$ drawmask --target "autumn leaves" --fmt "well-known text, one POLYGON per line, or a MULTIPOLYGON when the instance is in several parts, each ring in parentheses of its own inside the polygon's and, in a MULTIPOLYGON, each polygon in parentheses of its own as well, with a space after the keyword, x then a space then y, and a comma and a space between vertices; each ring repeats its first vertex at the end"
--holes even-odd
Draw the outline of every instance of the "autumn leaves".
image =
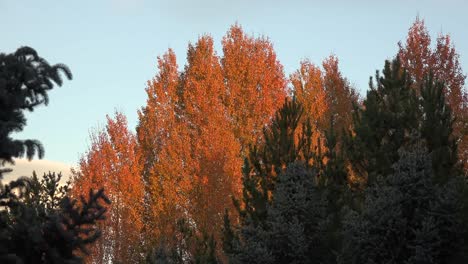
POLYGON ((153 229, 158 235, 171 236, 171 230, 177 218, 188 217, 194 221, 199 229, 211 233, 217 233, 222 222, 222 214, 225 208, 232 208, 231 196, 238 196, 241 189, 241 181, 242 153, 246 153, 248 145, 259 140, 263 127, 286 97, 286 82, 282 68, 276 57, 271 44, 268 40, 261 38, 256 39, 245 35, 240 27, 234 25, 223 40, 223 57, 219 57, 214 50, 212 37, 203 36, 194 44, 188 45, 187 64, 182 72, 178 72, 174 53, 170 50, 158 60, 159 74, 148 84, 147 91, 148 97, 147 104, 139 113, 140 122, 137 131, 141 149, 145 157, 154 158, 153 162, 146 160, 147 165, 142 173, 147 180, 152 219, 159 228, 153 229))
MULTIPOLYGON (((120 112, 108 120, 106 129, 93 135, 91 147, 81 160, 75 176, 74 192, 78 194, 97 187, 104 187, 113 203, 107 221, 103 226, 104 238, 96 244, 92 258, 97 261, 109 259, 126 263, 138 261, 142 254, 160 242, 175 243, 178 219, 184 218, 197 230, 219 237, 225 208, 233 208, 232 197, 240 197, 243 158, 248 154, 249 145, 261 142, 264 128, 287 98, 295 96, 305 109, 302 118, 310 118, 313 126, 314 144, 318 145, 333 121, 333 129, 339 133, 352 129, 354 104, 359 104, 358 95, 340 71, 338 57, 332 56, 325 59, 320 67, 307 60, 302 61, 298 69, 287 78, 270 41, 264 37, 256 37, 245 34, 240 26, 233 25, 222 40, 222 56, 215 52, 213 39, 207 35, 201 36, 195 43, 188 46, 186 65, 182 69, 177 65, 175 52, 170 49, 158 59, 156 76, 146 86, 147 102, 138 112, 138 125, 134 135, 128 127, 125 118, 120 112)), ((464 79, 459 66, 458 57, 448 36, 439 38, 435 52, 429 49, 430 42, 423 23, 418 19, 410 31, 406 45, 400 44, 399 56, 417 84, 421 82, 418 78, 429 71, 434 71, 436 75, 450 81, 449 102, 459 120, 466 120, 466 96, 462 90, 464 79)), ((457 133, 461 135, 463 121, 458 123, 457 133)))
POLYGON ((266 37, 255 37, 245 34, 240 26, 234 24, 222 40, 223 56, 218 55, 214 49, 213 39, 206 35, 199 38, 197 42, 188 46, 187 63, 182 70, 177 64, 175 53, 170 49, 158 59, 158 73, 146 86, 147 104, 138 111, 139 121, 136 136, 129 131, 124 116, 118 112, 114 118, 109 118, 106 130, 93 135, 91 148, 80 161, 80 171, 76 176, 75 192, 79 193, 95 186, 104 186, 113 203, 107 222, 103 227, 105 238, 95 246, 93 258, 100 259, 112 258, 123 261, 135 260, 139 252, 156 241, 169 240, 176 234, 176 221, 181 218, 188 218, 201 231, 219 236, 225 208, 233 208, 232 197, 239 197, 241 190, 241 175, 243 158, 247 153, 249 145, 260 142, 264 126, 268 124, 276 111, 284 102, 285 98, 294 94, 305 107, 306 116, 315 122, 316 141, 324 128, 329 125, 330 107, 339 108, 338 116, 346 118, 351 112, 350 92, 354 93, 339 71, 337 57, 331 57, 324 61, 322 70, 308 61, 302 62, 299 70, 291 76, 291 89, 271 43, 266 37), (121 239, 122 234, 132 234, 125 240, 121 239), (111 256, 113 250, 121 253, 111 256), (120 243, 105 244, 115 240, 120 243), (139 241, 141 237, 145 238, 143 244, 139 241))

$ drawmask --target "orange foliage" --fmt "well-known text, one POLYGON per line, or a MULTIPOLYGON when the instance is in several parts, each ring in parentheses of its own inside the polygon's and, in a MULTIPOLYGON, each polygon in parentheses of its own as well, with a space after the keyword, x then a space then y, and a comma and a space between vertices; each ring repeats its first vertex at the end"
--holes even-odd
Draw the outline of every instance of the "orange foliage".
MULTIPOLYGON (((323 133, 327 122, 325 115, 329 111, 323 83, 323 77, 321 69, 308 60, 303 60, 300 64, 300 68, 294 73, 290 75, 290 79, 292 86, 292 93, 300 104, 305 108, 300 122, 304 122, 309 119, 314 129, 312 137, 313 143, 312 150, 318 150, 319 144, 319 138, 321 141, 320 147, 323 151, 324 149, 323 133)), ((299 128, 296 132, 298 136, 302 133, 301 128, 299 128)))
POLYGON ((140 258, 138 250, 142 225, 143 187, 140 176, 141 168, 137 151, 137 142, 135 136, 128 130, 125 115, 116 112, 114 119, 107 117, 107 125, 105 130, 91 135, 92 144, 89 150, 81 159, 79 163, 79 170, 74 174, 73 191, 75 196, 88 193, 90 188, 96 189, 104 186, 107 195, 112 203, 107 214, 107 219, 100 225, 104 235, 93 247, 89 261, 93 263, 122 262, 127 263, 136 261, 140 258))
MULTIPOLYGON (((112 203, 106 222, 102 226, 104 237, 93 248, 92 261, 98 263, 118 262, 129 263, 138 261, 140 246, 153 247, 161 238, 170 240, 177 235, 176 223, 179 218, 188 218, 190 224, 197 229, 219 237, 225 208, 233 207, 231 196, 239 196, 241 191, 241 170, 243 158, 247 153, 249 145, 261 142, 264 126, 270 123, 272 116, 283 104, 287 96, 286 79, 271 42, 265 37, 256 38, 245 34, 240 26, 233 25, 222 40, 223 57, 219 57, 214 50, 213 39, 209 36, 201 36, 196 43, 188 45, 187 66, 179 73, 175 54, 171 49, 156 61, 158 71, 155 77, 146 84, 147 103, 138 113, 139 122, 136 137, 128 130, 125 116, 117 112, 113 119, 108 117, 106 129, 91 135, 92 146, 80 161, 75 177, 73 192, 75 196, 86 193, 92 188, 104 187, 112 203)), ((303 121, 309 117, 314 127, 314 148, 318 148, 320 137, 323 146, 323 136, 333 119, 335 131, 350 130, 352 125, 353 103, 358 103, 358 95, 340 71, 338 57, 330 56, 322 62, 322 69, 307 60, 302 61, 298 70, 290 75, 291 89, 296 98, 304 107, 303 121)), ((467 119, 467 98, 463 88, 465 76, 461 73, 458 57, 448 36, 439 36, 435 52, 430 49, 430 39, 423 22, 418 19, 410 30, 405 47, 400 43, 400 58, 405 66, 414 76, 416 83, 420 83, 424 75, 432 70, 440 77, 448 80, 448 100, 459 120, 456 130, 459 136, 467 119)), ((461 147, 466 153, 466 126, 461 147)))
POLYGON ((148 224, 146 228, 156 238, 169 238, 174 235, 174 227, 178 218, 185 217, 195 224, 198 230, 213 233, 216 237, 222 224, 224 209, 233 207, 231 196, 240 196, 241 182, 242 153, 246 154, 248 144, 259 140, 263 128, 270 120, 276 109, 280 107, 286 96, 285 81, 282 67, 277 60, 271 44, 267 39, 247 37, 239 26, 233 26, 223 41, 224 58, 220 58, 214 50, 213 39, 209 36, 201 36, 195 44, 189 44, 187 55, 187 64, 181 73, 177 72, 176 56, 171 50, 158 60, 158 72, 155 78, 149 82, 146 90, 148 97, 146 106, 139 112, 139 123, 137 131, 143 165, 143 176, 145 180, 148 206, 147 214, 148 224))
POLYGON ((352 121, 353 103, 358 103, 358 95, 348 82, 342 75, 339 69, 339 62, 337 56, 330 56, 322 62, 323 70, 308 60, 305 60, 300 63, 300 68, 294 73, 290 75, 291 86, 292 92, 300 103, 304 106, 305 112, 305 117, 310 118, 314 124, 316 124, 320 132, 322 133, 329 128, 331 116, 333 118, 336 132, 341 132, 342 129, 351 129, 352 121))
POLYGON ((464 165, 466 172, 468 169, 468 95, 464 86, 466 77, 463 73, 459 61, 459 56, 454 47, 449 35, 439 35, 437 39, 435 49, 430 49, 431 39, 425 25, 424 21, 417 18, 409 30, 405 44, 399 43, 399 51, 398 55, 403 65, 413 77, 414 84, 413 86, 416 90, 423 84, 424 76, 432 72, 437 79, 444 80, 446 87, 445 93, 448 105, 451 107, 455 118, 454 129, 454 135, 460 138, 458 149, 459 149, 460 159, 464 165))
POLYGON ((400 42, 398 43, 399 49, 399 57, 402 64, 412 76, 416 85, 416 86, 422 84, 424 76, 428 74, 430 69, 429 66, 433 64, 432 57, 432 52, 430 48, 431 39, 423 21, 418 17, 409 30, 405 45, 400 42))
POLYGON ((346 78, 344 77, 339 69, 339 59, 335 56, 331 55, 326 59, 322 63, 324 71, 323 78, 323 83, 327 100, 327 104, 329 109, 326 115, 326 128, 328 128, 332 117, 333 117, 334 127, 335 131, 340 135, 343 129, 347 131, 352 128, 352 114, 354 110, 353 104, 358 103, 359 98, 358 94, 351 86, 346 78))
MULTIPOLYGON (((334 56, 330 56, 322 62, 323 70, 308 60, 304 60, 300 63, 300 67, 297 71, 290 75, 290 81, 292 85, 291 92, 304 107, 304 113, 301 121, 304 122, 306 118, 310 119, 314 129, 312 137, 313 142, 312 146, 312 151, 324 153, 327 151, 325 144, 325 132, 330 129, 330 123, 333 119, 334 125, 334 130, 339 136, 343 130, 348 130, 352 129, 352 122, 353 104, 358 103, 358 95, 341 73, 338 66, 338 58, 334 56)), ((337 147, 337 151, 341 151, 341 138, 338 138, 337 147)), ((327 159, 323 158, 322 162, 327 163, 327 159)), ((299 128, 297 133, 301 133, 299 128)), ((351 181, 354 181, 351 176, 351 181)))
POLYGON ((357 103, 358 99, 358 95, 342 75, 338 66, 338 58, 334 56, 330 56, 322 62, 323 70, 308 60, 305 60, 300 63, 300 68, 294 73, 290 75, 291 87, 292 92, 297 99, 304 107, 304 118, 309 118, 316 127, 315 139, 316 143, 321 136, 323 144, 323 133, 329 129, 331 119, 333 116, 334 127, 335 131, 339 133, 344 129, 349 130, 352 124, 353 103, 357 103))
POLYGON ((184 176, 192 178, 192 191, 190 195, 189 211, 200 229, 213 233, 221 226, 224 209, 232 206, 231 195, 238 195, 241 187, 240 178, 240 168, 242 164, 240 157, 240 147, 233 134, 226 109, 222 101, 222 93, 224 92, 223 77, 219 59, 214 51, 212 38, 208 36, 202 36, 195 45, 189 45, 187 63, 184 73, 183 84, 184 88, 183 95, 185 123, 190 134, 184 144, 191 144, 191 151, 193 174, 184 176))
POLYGON ((224 100, 234 131, 235 135, 239 140, 243 149, 243 154, 246 154, 247 146, 250 144, 258 141, 262 135, 262 130, 265 125, 268 124, 275 111, 281 107, 287 94, 286 91, 286 80, 283 71, 283 67, 277 59, 272 43, 265 37, 256 38, 246 35, 239 25, 234 25, 230 29, 222 41, 224 55, 221 62, 226 86, 224 92, 224 100))
POLYGON ((323 77, 321 69, 308 60, 305 60, 300 63, 300 68, 290 76, 293 92, 296 98, 304 107, 304 117, 311 119, 312 123, 316 124, 319 128, 324 128, 329 121, 325 119, 325 115, 328 111, 327 97, 323 83, 323 77))
POLYGON ((181 193, 186 193, 187 191, 175 188, 179 186, 184 186, 188 184, 179 184, 185 174, 184 163, 180 160, 180 156, 190 157, 188 150, 188 146, 183 144, 185 139, 186 130, 178 120, 178 115, 180 103, 178 95, 179 79, 175 53, 170 49, 166 54, 158 58, 158 75, 147 83, 146 93, 148 97, 146 105, 142 110, 138 112, 139 122, 137 133, 143 167, 142 177, 145 183, 146 205, 144 214, 145 224, 145 237, 157 237, 170 234, 174 223, 170 221, 176 218, 177 205, 182 204, 181 193), (168 148, 171 146, 178 146, 178 148, 168 148), (165 153, 161 154, 164 149, 165 153))
POLYGON ((442 80, 445 80, 446 88, 446 96, 448 104, 451 108, 455 117, 454 130, 455 135, 460 138, 458 146, 459 155, 465 170, 465 174, 468 174, 468 93, 464 86, 466 77, 463 73, 459 61, 459 56, 454 47, 449 35, 440 35, 437 39, 436 49, 433 55, 434 67, 434 72, 436 77, 442 80))

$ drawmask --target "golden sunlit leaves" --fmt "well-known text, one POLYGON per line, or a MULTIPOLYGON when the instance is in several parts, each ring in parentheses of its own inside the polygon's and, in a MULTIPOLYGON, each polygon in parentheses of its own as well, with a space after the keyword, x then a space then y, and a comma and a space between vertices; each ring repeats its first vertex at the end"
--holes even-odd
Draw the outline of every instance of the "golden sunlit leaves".
POLYGON ((92 248, 93 253, 90 257, 92 261, 133 262, 140 259, 138 248, 142 226, 143 198, 143 183, 140 176, 141 172, 140 159, 137 149, 137 141, 135 136, 128 130, 126 117, 120 113, 115 113, 114 119, 108 116, 106 128, 91 135, 91 146, 87 153, 80 159, 79 170, 74 174, 74 195, 86 194, 90 188, 96 189, 104 187, 106 194, 112 203, 109 208, 106 220, 101 225, 101 229, 105 238, 98 241, 92 248))
POLYGON ((233 25, 222 41, 223 49, 223 57, 221 60, 225 81, 224 100, 230 118, 234 128, 235 135, 239 140, 243 149, 243 154, 246 154, 247 146, 252 143, 257 142, 261 136, 263 127, 267 124, 275 112, 282 104, 286 96, 286 80, 283 71, 283 67, 277 59, 276 54, 270 41, 264 37, 255 38, 245 34, 239 25, 233 25))
POLYGON ((400 42, 398 44, 399 48, 399 52, 398 54, 403 67, 405 67, 411 74, 414 79, 415 83, 421 84, 425 75, 429 74, 429 67, 432 63, 432 52, 430 48, 431 40, 428 32, 426 28, 423 20, 420 20, 418 16, 416 20, 413 24, 409 30, 405 45, 400 42))
POLYGON ((212 37, 204 36, 199 39, 195 45, 189 45, 187 63, 183 76, 184 90, 183 94, 185 122, 188 126, 190 137, 184 142, 191 147, 192 167, 196 176, 191 184, 190 207, 189 211, 200 229, 213 233, 221 226, 224 209, 231 206, 231 195, 237 195, 240 189, 240 172, 241 160, 239 155, 240 147, 232 131, 228 113, 223 103, 224 84, 221 66, 218 57, 214 51, 212 37))
POLYGON ((340 135, 343 129, 347 131, 351 129, 352 123, 352 114, 354 110, 353 104, 357 104, 359 99, 359 95, 349 83, 347 79, 344 77, 339 69, 339 61, 337 57, 333 55, 331 55, 323 61, 322 65, 324 70, 323 79, 323 83, 327 100, 327 104, 329 109, 326 115, 326 126, 328 129, 331 119, 333 119, 335 131, 340 135))
POLYGON ((293 93, 298 101, 304 106, 304 117, 310 118, 313 123, 322 128, 329 121, 325 119, 325 113, 328 112, 328 107, 326 94, 323 82, 323 77, 321 69, 308 60, 305 60, 300 63, 300 68, 295 73, 291 74, 290 78, 293 90, 293 93))
MULTIPOLYGON (((199 232, 206 232, 219 238, 224 210, 233 207, 232 197, 240 197, 243 158, 248 154, 248 146, 262 141, 264 127, 269 124, 276 111, 282 106, 288 94, 287 88, 288 82, 271 43, 267 38, 247 35, 239 25, 233 25, 221 41, 223 55, 216 54, 212 37, 203 34, 195 43, 187 45, 187 62, 183 69, 179 69, 174 51, 170 49, 157 60, 157 72, 154 78, 148 82, 146 87, 147 99, 145 106, 138 111, 138 124, 136 136, 129 132, 125 117, 117 112, 114 118, 108 118, 106 129, 91 135, 91 147, 81 160, 75 178, 74 195, 85 193, 91 188, 104 187, 112 202, 109 218, 103 227, 105 239, 94 247, 93 259, 105 262, 112 259, 127 262, 135 260, 137 245, 150 246, 164 239, 177 237, 176 222, 183 217, 199 232)), ((358 95, 340 71, 338 57, 331 55, 318 66, 306 59, 301 62, 298 70, 289 76, 290 92, 304 108, 301 122, 311 119, 313 140, 309 145, 313 152, 320 149, 325 153, 324 136, 332 121, 337 135, 336 152, 342 151, 341 135, 343 131, 352 131, 354 104, 358 103, 358 95)), ((400 44, 400 59, 418 84, 431 69, 440 78, 447 80, 448 100, 458 119, 457 135, 465 135, 460 147, 466 153, 466 114, 467 98, 463 88, 465 77, 461 71, 457 55, 448 35, 439 37, 435 51, 430 49, 430 38, 422 20, 416 20, 409 33, 406 45, 400 44)), ((292 132, 300 135, 300 128, 292 132)))
POLYGON ((446 88, 444 92, 448 103, 452 110, 455 118, 454 129, 454 135, 460 138, 458 148, 460 159, 464 165, 466 172, 468 165, 468 95, 464 87, 466 76, 463 74, 459 60, 459 54, 457 53, 449 35, 440 34, 437 39, 435 48, 431 49, 431 39, 425 25, 424 21, 418 17, 409 30, 405 44, 399 43, 399 50, 398 54, 403 67, 405 67, 413 78, 414 86, 417 92, 419 88, 423 83, 424 77, 432 72, 435 78, 444 81, 446 88))
POLYGON ((178 72, 175 55, 171 50, 158 60, 158 72, 155 78, 149 82, 146 90, 148 95, 147 104, 139 113, 138 137, 144 165, 143 176, 147 185, 150 224, 147 229, 152 229, 152 234, 159 237, 170 236, 174 231, 173 227, 178 218, 187 217, 196 224, 198 229, 216 234, 222 223, 222 215, 225 209, 233 207, 231 196, 239 196, 241 188, 241 177, 242 155, 247 149, 248 144, 258 141, 262 130, 286 96, 286 82, 281 64, 277 60, 271 43, 265 38, 255 38, 245 35, 239 26, 233 26, 222 41, 224 57, 220 58, 214 50, 213 40, 209 35, 201 36, 197 42, 188 46, 187 63, 182 72, 178 72))

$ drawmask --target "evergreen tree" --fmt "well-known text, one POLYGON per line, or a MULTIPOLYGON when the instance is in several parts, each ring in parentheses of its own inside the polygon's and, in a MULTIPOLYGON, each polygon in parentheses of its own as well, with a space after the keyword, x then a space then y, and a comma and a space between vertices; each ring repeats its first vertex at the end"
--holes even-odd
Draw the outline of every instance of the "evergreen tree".
POLYGON ((324 243, 325 231, 324 225, 326 220, 327 206, 326 197, 316 182, 317 180, 317 173, 315 169, 305 167, 304 164, 297 162, 289 165, 287 169, 279 175, 277 186, 273 193, 272 202, 268 209, 268 213, 266 229, 266 242, 270 251, 274 258, 274 263, 310 263, 314 262, 323 263, 329 254, 328 249, 324 243))
MULTIPOLYGON (((103 204, 109 202, 102 189, 97 192, 90 191, 88 199, 81 197, 79 202, 66 196, 67 186, 60 187, 59 183, 61 176, 49 173, 40 182, 35 174, 30 178, 22 178, 13 181, 8 184, 0 184, 0 252, 0 263, 83 263, 79 252, 87 253, 86 246, 94 242, 100 235, 100 231, 96 226, 96 222, 103 219, 106 209, 103 204)), ((13 158, 19 158, 25 154, 29 160, 37 153, 41 159, 44 152, 42 145, 36 140, 18 140, 12 139, 11 134, 22 130, 26 123, 24 115, 25 110, 33 111, 35 107, 48 103, 47 92, 53 88, 54 83, 60 86, 62 82, 60 72, 64 72, 67 78, 71 80, 71 73, 66 65, 60 64, 51 66, 30 47, 22 47, 12 54, 0 54, 0 166, 4 166, 6 162, 13 163, 13 158)), ((3 173, 9 171, 5 169, 0 169, 0 182, 3 173)))
POLYGON ((235 263, 309 263, 313 261, 321 262, 327 254, 322 242, 324 236, 322 226, 326 217, 326 201, 318 187, 316 170, 309 167, 298 161, 289 165, 285 170, 278 175, 277 184, 272 194, 272 201, 267 206, 267 215, 263 222, 257 225, 247 221, 240 229, 240 241, 235 240, 231 247, 234 248, 230 256, 230 262, 235 263))
MULTIPOLYGON (((0 53, 0 166, 4 166, 6 162, 13 163, 13 158, 19 158, 25 155, 29 160, 37 153, 40 159, 44 154, 43 146, 36 140, 18 140, 11 137, 12 133, 21 131, 27 123, 24 114, 24 110, 33 111, 36 106, 43 104, 48 104, 48 91, 52 89, 54 84, 62 86, 62 78, 60 73, 64 73, 67 78, 71 79, 72 75, 68 67, 62 64, 51 65, 44 59, 38 56, 37 52, 33 49, 29 47, 22 47, 12 54, 8 54, 0 53)), ((0 167, 0 180, 3 172, 9 171, 0 167)))
POLYGON ((234 244, 239 241, 239 238, 237 234, 233 228, 230 218, 229 212, 226 208, 223 218, 222 239, 222 245, 223 250, 225 253, 229 253, 231 254, 235 252, 235 247, 238 245, 234 244))
POLYGON ((291 163, 297 160, 303 160, 305 164, 310 165, 314 157, 312 147, 312 126, 310 121, 300 124, 300 121, 303 110, 302 106, 294 98, 291 100, 286 100, 282 108, 277 111, 269 127, 264 128, 264 142, 250 148, 249 157, 245 160, 243 168, 243 186, 242 207, 240 201, 234 200, 242 220, 250 219, 256 225, 265 219, 267 206, 271 200, 271 196, 276 184, 277 176, 291 163))
POLYGON ((467 202, 460 196, 466 185, 460 178, 456 139, 452 133, 453 118, 444 96, 444 83, 435 79, 432 74, 426 75, 418 90, 413 89, 413 84, 410 80, 416 77, 408 75, 395 59, 391 64, 387 61, 383 77, 377 79, 377 88, 372 85, 362 108, 357 111, 355 118, 354 135, 348 137, 348 156, 355 172, 362 176, 367 176, 368 188, 363 194, 365 198, 361 209, 357 207, 347 217, 344 228, 345 236, 343 254, 340 261, 346 263, 446 263, 463 257, 461 248, 465 246, 462 237, 467 233, 463 223, 463 206, 467 202))
POLYGON ((329 129, 325 131, 325 153, 323 153, 322 164, 322 176, 321 183, 327 186, 344 186, 348 183, 347 174, 347 170, 345 164, 345 158, 342 151, 338 148, 338 142, 341 140, 335 129, 333 117, 329 119, 330 121, 329 129))
POLYGON ((368 93, 362 108, 357 110, 354 121, 354 136, 347 136, 348 150, 347 155, 355 172, 362 177, 366 177, 369 184, 373 183, 378 175, 389 175, 392 171, 391 164, 398 160, 398 150, 403 147, 412 144, 415 139, 420 138, 424 139, 427 147, 432 156, 435 173, 444 179, 455 172, 458 163, 456 139, 453 134, 453 119, 450 108, 447 104, 443 93, 444 83, 434 79, 432 74, 425 77, 425 81, 417 92, 411 88, 411 77, 400 66, 399 60, 394 60, 391 64, 387 61, 384 71, 384 76, 380 77, 377 72, 377 86, 371 85, 371 89, 368 93))
MULTIPOLYGON (((244 251, 248 251, 245 247, 252 247, 252 250, 258 250, 262 251, 263 246, 255 244, 264 243, 254 235, 257 226, 264 225, 267 215, 267 208, 271 202, 272 192, 274 191, 278 175, 291 163, 297 160, 303 160, 307 166, 311 164, 314 158, 312 150, 313 143, 312 136, 312 126, 310 120, 304 123, 300 124, 301 116, 303 112, 302 106, 294 98, 291 100, 286 100, 282 108, 277 111, 272 121, 270 126, 264 129, 264 141, 257 145, 251 146, 248 158, 245 159, 243 170, 243 188, 241 200, 234 199, 234 203, 238 211, 240 218, 240 226, 233 228, 238 230, 233 231, 230 221, 224 220, 224 228, 223 247, 227 255, 232 255, 240 250, 244 251)), ((268 255, 265 251, 265 259, 269 259, 268 255)))
POLYGON ((425 81, 420 90, 421 97, 420 102, 422 111, 421 130, 421 137, 425 139, 428 150, 431 154, 433 170, 440 181, 446 181, 455 173, 458 168, 457 145, 456 138, 453 134, 453 129, 454 121, 451 109, 448 105, 444 93, 444 83, 434 79, 433 75, 431 74, 425 77, 425 81))
POLYGON ((389 175, 392 171, 392 164, 398 160, 398 150, 402 147, 410 143, 413 134, 417 133, 419 126, 418 127, 419 110, 417 98, 415 92, 411 88, 411 82, 409 77, 403 68, 401 68, 399 60, 395 58, 392 62, 386 61, 382 77, 377 71, 376 76, 376 85, 370 78, 370 89, 367 94, 367 98, 364 100, 362 108, 356 110, 354 118, 354 135, 349 135, 347 141, 348 151, 347 155, 356 174, 366 180, 370 184, 374 183, 378 175, 389 175))
POLYGON ((278 176, 276 187, 272 194, 272 201, 267 207, 267 214, 265 220, 260 224, 255 226, 252 222, 248 222, 240 228, 240 234, 241 240, 231 244, 234 249, 230 256, 230 262, 235 263, 310 263, 314 262, 323 263, 332 263, 333 255, 324 239, 327 235, 327 198, 323 191, 317 183, 317 169, 306 165, 301 160, 292 163, 282 172, 278 176))
MULTIPOLYGON (((30 179, 22 179, 6 184, 0 198, 0 206, 8 208, 8 211, 0 211, 0 263, 82 263, 81 253, 88 255, 87 246, 95 242, 100 237, 100 231, 96 226, 96 222, 103 219, 106 211, 104 204, 109 202, 102 189, 97 192, 90 192, 88 198, 82 197, 80 204, 66 196, 60 200, 59 208, 50 209, 48 203, 34 201, 24 202, 31 193, 30 179)), ((41 189, 38 193, 47 193, 48 190, 41 189)), ((58 197, 53 197, 56 202, 58 197)))
POLYGON ((205 232, 201 232, 193 225, 193 221, 182 218, 177 221, 177 232, 175 236, 161 241, 158 247, 154 249, 151 253, 147 255, 146 263, 150 264, 169 263, 213 264, 221 263, 216 251, 216 242, 213 235, 209 235, 205 232), (170 241, 171 239, 176 241, 170 241))
POLYGON ((413 89, 418 93, 420 88, 426 81, 426 76, 433 73, 435 78, 444 82, 444 87, 443 92, 445 96, 446 103, 451 107, 452 114, 455 119, 453 125, 453 133, 458 139, 458 144, 459 159, 466 173, 468 173, 468 113, 467 109, 468 105, 468 95, 465 84, 466 77, 461 66, 459 54, 450 35, 440 32, 435 42, 435 47, 431 47, 431 38, 426 26, 424 19, 417 18, 409 29, 405 42, 398 42, 399 49, 398 55, 404 68, 408 71, 413 81, 413 89))
POLYGON ((400 152, 400 159, 393 167, 393 173, 386 177, 379 177, 376 183, 366 190, 366 197, 361 214, 351 211, 345 221, 345 231, 346 237, 344 250, 340 260, 341 263, 453 263, 449 261, 459 253, 462 245, 461 235, 462 225, 460 214, 460 178, 455 178, 443 185, 438 185, 434 179, 430 156, 421 143, 416 146, 400 152))
POLYGON ((335 129, 333 118, 331 118, 329 128, 325 133, 325 150, 322 156, 319 173, 319 186, 326 203, 326 219, 322 222, 324 235, 321 241, 324 245, 322 247, 326 249, 323 253, 322 263, 336 263, 337 253, 341 250, 342 238, 342 225, 344 214, 344 208, 356 208, 353 189, 353 184, 348 178, 348 171, 346 167, 344 152, 339 148, 338 144, 341 140, 335 129))
POLYGON ((61 202, 69 192, 71 182, 67 181, 65 184, 61 184, 62 174, 60 173, 44 173, 41 179, 39 179, 35 171, 33 171, 33 176, 29 178, 26 178, 29 187, 26 191, 24 199, 24 203, 29 206, 42 207, 41 211, 45 212, 49 211, 56 210, 60 207, 61 202))
POLYGON ((243 185, 244 183, 242 207, 240 201, 235 201, 241 217, 239 227, 232 227, 228 215, 225 213, 224 236, 224 249, 234 263, 250 262, 255 263, 279 263, 320 261, 324 263, 333 263, 339 246, 340 212, 344 198, 341 193, 347 188, 347 179, 343 156, 337 153, 336 136, 332 126, 327 134, 326 151, 322 155, 320 147, 313 149, 312 126, 309 120, 299 125, 303 107, 293 98, 278 111, 270 127, 265 129, 265 142, 258 147, 252 147, 249 158, 245 160, 243 185))

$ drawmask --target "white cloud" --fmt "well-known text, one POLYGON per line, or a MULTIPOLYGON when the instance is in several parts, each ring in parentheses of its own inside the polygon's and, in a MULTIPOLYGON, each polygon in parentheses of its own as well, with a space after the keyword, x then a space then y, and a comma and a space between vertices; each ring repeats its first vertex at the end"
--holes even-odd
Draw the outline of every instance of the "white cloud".
POLYGON ((7 165, 6 167, 12 168, 13 170, 12 172, 4 174, 4 182, 8 182, 23 176, 32 176, 33 171, 35 171, 39 177, 46 173, 51 172, 62 173, 62 180, 65 181, 70 177, 72 165, 56 161, 46 160, 35 160, 29 161, 25 159, 15 159, 15 165, 7 165))

